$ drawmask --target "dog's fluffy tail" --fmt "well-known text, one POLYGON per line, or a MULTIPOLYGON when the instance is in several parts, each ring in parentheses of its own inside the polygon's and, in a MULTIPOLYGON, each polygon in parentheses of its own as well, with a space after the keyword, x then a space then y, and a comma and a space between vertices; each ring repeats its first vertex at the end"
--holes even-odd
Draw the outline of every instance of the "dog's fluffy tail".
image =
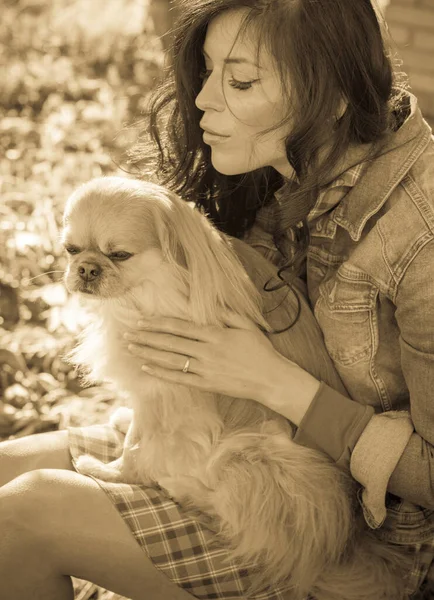
POLYGON ((373 534, 366 532, 358 542, 357 546, 347 559, 343 559, 340 563, 323 572, 311 590, 312 596, 317 600, 408 600, 408 594, 405 589, 405 574, 410 572, 411 566, 411 557, 405 556, 402 549, 388 545, 375 538, 373 534))
POLYGON ((274 421, 268 421, 262 425, 260 433, 242 430, 224 437, 208 462, 208 478, 212 492, 208 498, 221 521, 219 534, 230 549, 229 558, 238 564, 251 567, 251 584, 247 592, 248 596, 254 595, 270 585, 280 583, 291 592, 291 599, 304 600, 310 592, 319 600, 401 600, 402 589, 397 582, 396 572, 388 568, 397 555, 368 535, 360 549, 353 532, 358 529, 354 507, 353 480, 324 455, 294 443, 278 427, 274 421))
POLYGON ((214 509, 221 519, 220 535, 231 550, 229 559, 252 567, 252 583, 248 593, 252 595, 267 587, 267 583, 285 583, 292 589, 294 600, 305 600, 313 582, 319 578, 326 564, 334 564, 344 552, 353 527, 353 511, 349 495, 350 478, 321 454, 292 442, 279 428, 274 421, 266 421, 259 432, 245 431, 230 432, 216 449, 208 464, 208 479, 213 490, 210 499, 214 509))

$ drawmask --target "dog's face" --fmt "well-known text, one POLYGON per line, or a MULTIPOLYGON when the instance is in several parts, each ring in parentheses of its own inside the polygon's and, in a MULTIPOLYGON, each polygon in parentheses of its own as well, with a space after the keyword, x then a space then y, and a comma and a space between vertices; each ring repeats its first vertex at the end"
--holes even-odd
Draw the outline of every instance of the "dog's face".
POLYGON ((150 191, 149 203, 141 188, 140 193, 134 189, 134 183, 114 177, 107 177, 93 180, 76 191, 68 200, 64 214, 64 225, 62 233, 62 242, 68 257, 68 264, 65 276, 65 283, 68 290, 97 298, 114 298, 122 296, 142 283, 151 270, 157 268, 163 259, 157 232, 152 205, 157 200, 152 197, 152 186, 150 191))

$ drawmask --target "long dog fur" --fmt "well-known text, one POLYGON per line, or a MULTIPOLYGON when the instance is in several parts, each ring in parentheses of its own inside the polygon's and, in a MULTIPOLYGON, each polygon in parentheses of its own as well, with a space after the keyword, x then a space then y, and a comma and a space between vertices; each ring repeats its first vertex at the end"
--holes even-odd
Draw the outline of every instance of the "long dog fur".
POLYGON ((154 233, 149 244, 161 253, 162 260, 140 285, 118 298, 96 300, 95 320, 84 332, 70 360, 88 370, 87 381, 109 380, 129 396, 133 414, 121 459, 106 465, 87 455, 78 462, 79 471, 107 480, 159 485, 191 515, 215 531, 217 541, 230 549, 230 559, 250 567, 253 573, 248 598, 271 584, 286 584, 290 600, 305 600, 309 593, 319 600, 404 600, 401 553, 377 540, 364 524, 357 502, 355 481, 323 454, 292 442, 294 429, 285 418, 255 401, 231 398, 158 380, 140 372, 140 359, 131 356, 119 339, 126 327, 133 329, 138 319, 160 315, 185 318, 201 325, 223 326, 223 313, 228 308, 263 328, 279 352, 342 392, 343 387, 324 349, 321 333, 301 293, 302 319, 287 333, 272 335, 276 311, 271 310, 280 304, 279 315, 294 316, 294 298, 285 300, 286 290, 267 294, 260 289, 267 279, 276 280, 276 268, 250 247, 215 230, 206 217, 171 192, 152 183, 112 177, 94 179, 76 192, 66 211, 65 224, 71 217, 71 208, 92 203, 119 202, 119 210, 128 211, 129 199, 142 204, 154 233))

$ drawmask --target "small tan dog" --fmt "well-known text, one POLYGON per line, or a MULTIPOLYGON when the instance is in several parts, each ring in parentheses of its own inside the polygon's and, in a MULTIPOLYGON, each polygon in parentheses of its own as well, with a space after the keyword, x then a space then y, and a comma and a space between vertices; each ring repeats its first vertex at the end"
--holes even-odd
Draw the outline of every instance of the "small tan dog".
MULTIPOLYGON (((197 324, 223 326, 223 313, 228 309, 249 319, 269 336, 278 351, 292 359, 291 330, 281 335, 271 335, 270 325, 262 315, 262 297, 244 268, 254 277, 254 261, 263 261, 272 279, 277 270, 248 246, 215 230, 206 217, 166 189, 151 183, 116 177, 98 178, 79 188, 68 201, 64 216, 63 243, 70 258, 65 280, 68 289, 92 300, 95 318, 83 334, 71 360, 88 369, 88 381, 110 380, 130 398, 133 416, 127 432, 122 458, 106 465, 91 456, 82 456, 77 464, 80 471, 105 480, 159 485, 191 515, 209 526, 230 549, 233 560, 258 568, 249 596, 272 583, 286 583, 292 600, 305 600, 309 592, 318 600, 404 600, 403 586, 397 571, 403 566, 398 553, 376 540, 365 528, 355 500, 355 485, 352 479, 323 454, 292 443, 293 429, 286 419, 255 401, 230 398, 149 377, 141 368, 142 360, 129 354, 121 334, 135 329, 139 318, 158 316, 185 318, 197 324), (244 255, 244 267, 236 251, 244 255)), ((319 329, 312 336, 312 353, 322 343, 319 329)), ((122 412, 113 417, 122 422, 122 412)))

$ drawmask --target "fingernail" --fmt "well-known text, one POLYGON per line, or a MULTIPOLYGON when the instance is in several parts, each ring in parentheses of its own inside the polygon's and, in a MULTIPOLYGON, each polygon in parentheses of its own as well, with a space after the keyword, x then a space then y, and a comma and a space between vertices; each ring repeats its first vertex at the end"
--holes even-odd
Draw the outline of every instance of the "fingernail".
POLYGON ((148 321, 143 320, 139 320, 138 322, 138 326, 140 327, 144 327, 145 328, 150 326, 150 322, 148 321))
POLYGON ((127 347, 130 352, 134 352, 137 351, 137 346, 134 344, 129 344, 128 347, 127 347))
POLYGON ((150 374, 154 374, 154 370, 149 367, 146 365, 142 365, 141 367, 141 371, 142 370, 150 374))
POLYGON ((127 332, 123 334, 123 338, 128 340, 132 340, 134 339, 134 335, 131 333, 127 332))

